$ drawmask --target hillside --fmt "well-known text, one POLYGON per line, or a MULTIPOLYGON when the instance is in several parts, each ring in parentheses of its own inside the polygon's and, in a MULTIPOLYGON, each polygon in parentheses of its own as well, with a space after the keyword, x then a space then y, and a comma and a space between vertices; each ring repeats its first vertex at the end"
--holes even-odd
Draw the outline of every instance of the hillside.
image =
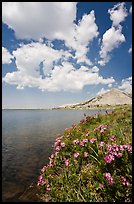
POLYGON ((72 105, 67 105, 63 107, 66 109, 75 109, 90 108, 97 107, 110 106, 123 105, 128 104, 132 104, 132 98, 131 94, 127 93, 124 92, 114 88, 109 91, 103 94, 89 100, 84 102, 72 105))

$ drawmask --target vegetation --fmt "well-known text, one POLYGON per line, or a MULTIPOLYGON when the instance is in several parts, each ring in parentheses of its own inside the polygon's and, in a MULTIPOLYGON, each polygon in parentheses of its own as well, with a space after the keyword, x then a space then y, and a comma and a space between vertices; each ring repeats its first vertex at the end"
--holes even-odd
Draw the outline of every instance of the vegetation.
POLYGON ((132 201, 132 145, 131 147, 132 139, 132 110, 130 106, 125 106, 124 108, 119 107, 110 114, 102 115, 95 117, 86 116, 81 120, 79 124, 73 124, 71 128, 66 128, 63 135, 58 135, 54 144, 54 150, 49 159, 49 164, 47 164, 41 169, 41 173, 37 184, 38 188, 38 196, 40 200, 54 202, 127 202, 132 201))

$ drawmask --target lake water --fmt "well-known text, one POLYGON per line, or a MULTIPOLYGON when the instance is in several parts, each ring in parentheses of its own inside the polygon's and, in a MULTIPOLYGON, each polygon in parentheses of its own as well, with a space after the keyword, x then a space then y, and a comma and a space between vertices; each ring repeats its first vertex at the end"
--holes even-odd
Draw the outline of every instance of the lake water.
MULTIPOLYGON (((2 113, 2 201, 5 202, 9 201, 13 202, 18 201, 19 196, 21 195, 32 182, 36 181, 40 173, 40 169, 48 162, 48 157, 51 155, 53 148, 52 146, 57 134, 63 134, 65 127, 71 127, 72 123, 77 123, 84 117, 84 113, 87 115, 92 115, 97 114, 99 110, 3 110, 2 113)), ((98 113, 105 113, 105 110, 102 110, 98 113)))

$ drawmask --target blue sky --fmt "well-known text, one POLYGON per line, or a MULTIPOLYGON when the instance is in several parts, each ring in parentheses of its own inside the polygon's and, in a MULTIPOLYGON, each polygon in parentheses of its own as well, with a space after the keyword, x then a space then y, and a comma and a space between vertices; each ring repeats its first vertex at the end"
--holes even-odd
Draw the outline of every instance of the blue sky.
POLYGON ((113 88, 117 88, 123 91, 131 93, 132 89, 132 3, 130 2, 66 2, 2 2, 2 78, 2 102, 3 108, 47 108, 60 106, 64 104, 71 104, 84 101, 103 93, 113 88))

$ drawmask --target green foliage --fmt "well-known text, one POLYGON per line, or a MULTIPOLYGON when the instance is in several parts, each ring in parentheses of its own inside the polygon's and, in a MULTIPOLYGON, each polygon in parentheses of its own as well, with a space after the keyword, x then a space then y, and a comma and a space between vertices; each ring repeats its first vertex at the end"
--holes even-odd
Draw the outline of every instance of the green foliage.
POLYGON ((51 156, 49 164, 43 167, 38 183, 38 196, 42 201, 59 202, 125 202, 132 201, 132 150, 131 146, 132 138, 132 112, 131 107, 125 107, 124 109, 119 107, 118 109, 113 111, 113 113, 104 115, 100 115, 97 117, 86 117, 77 124, 66 130, 63 135, 57 138, 54 146, 54 150, 51 156))

